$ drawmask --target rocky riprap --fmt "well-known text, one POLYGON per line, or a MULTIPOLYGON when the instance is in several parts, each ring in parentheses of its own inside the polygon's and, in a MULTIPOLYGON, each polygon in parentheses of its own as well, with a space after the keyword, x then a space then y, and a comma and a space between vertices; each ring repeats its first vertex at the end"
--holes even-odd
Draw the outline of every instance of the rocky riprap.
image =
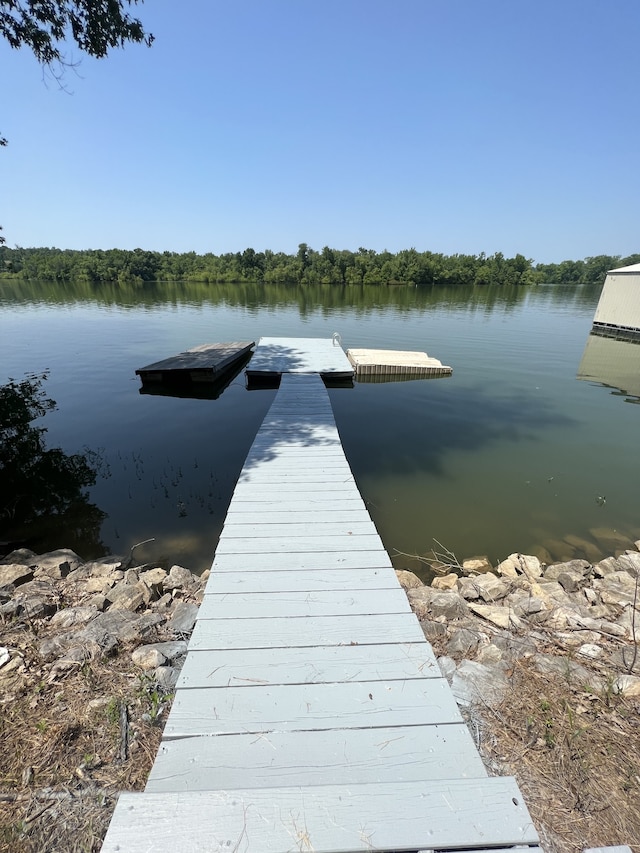
POLYGON ((543 672, 569 673, 594 690, 606 689, 629 696, 640 696, 640 658, 637 643, 640 638, 640 552, 628 550, 616 557, 610 557, 593 564, 583 559, 545 565, 535 556, 514 553, 492 570, 486 560, 465 562, 463 570, 473 573, 467 577, 454 572, 435 578, 428 587, 411 572, 397 571, 398 577, 427 637, 438 651, 441 669, 450 682, 459 704, 494 703, 501 701, 506 685, 506 672, 517 658, 531 658, 534 666, 543 672))
POLYGON ((3 625, 0 652, 0 703, 8 702, 35 677, 46 683, 52 683, 69 671, 90 661, 107 657, 126 648, 134 664, 163 689, 170 691, 175 685, 209 572, 199 576, 175 564, 169 571, 152 564, 128 568, 126 559, 114 556, 86 562, 71 550, 63 549, 39 555, 22 548, 11 553, 0 562, 0 619, 3 625))

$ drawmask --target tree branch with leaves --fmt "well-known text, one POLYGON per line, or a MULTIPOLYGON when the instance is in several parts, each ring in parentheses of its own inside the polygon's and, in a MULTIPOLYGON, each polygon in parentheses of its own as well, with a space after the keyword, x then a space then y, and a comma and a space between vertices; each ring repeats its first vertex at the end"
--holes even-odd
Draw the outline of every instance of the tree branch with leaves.
MULTIPOLYGON (((52 69, 57 65, 59 69, 52 72, 59 81, 66 68, 73 64, 65 52, 66 47, 74 44, 83 53, 95 58, 105 58, 111 49, 125 46, 129 43, 142 43, 150 46, 154 39, 153 35, 146 32, 140 20, 130 15, 128 10, 133 6, 141 5, 145 0, 0 0, 0 34, 13 49, 29 48, 39 63, 52 69)), ((7 146, 7 140, 0 134, 0 146, 7 146)), ((6 241, 0 235, 0 245, 6 241)))
POLYGON ((144 43, 151 46, 153 35, 146 33, 140 20, 131 16, 127 10, 144 0, 21 0, 0 0, 0 33, 13 48, 28 47, 42 65, 51 65, 55 63, 69 64, 64 50, 66 43, 74 43, 83 53, 96 58, 104 58, 112 48, 123 47, 128 43, 144 43))

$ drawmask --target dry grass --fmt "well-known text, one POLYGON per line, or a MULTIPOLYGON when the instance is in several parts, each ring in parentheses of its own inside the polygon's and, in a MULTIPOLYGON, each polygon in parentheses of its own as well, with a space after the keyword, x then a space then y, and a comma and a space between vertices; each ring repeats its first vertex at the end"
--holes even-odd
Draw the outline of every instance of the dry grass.
POLYGON ((598 692, 588 691, 568 677, 544 675, 536 670, 531 660, 518 660, 510 671, 511 688, 498 708, 477 708, 476 722, 480 721, 480 748, 486 765, 496 773, 516 777, 547 853, 576 853, 590 847, 627 844, 640 853, 640 701, 615 694, 608 683, 598 692))
POLYGON ((88 663, 51 682, 42 679, 37 660, 27 657, 28 675, 17 684, 18 692, 11 694, 11 685, 3 684, 3 703, 0 707, 0 740, 3 745, 0 755, 0 850, 12 853, 87 853, 99 850, 120 790, 141 790, 144 786, 160 742, 162 726, 153 723, 163 699, 153 684, 140 678, 131 662, 130 651, 124 648, 116 658, 88 663), (123 755, 123 728, 130 741, 123 755), (123 727, 122 707, 126 709, 128 725, 123 727))

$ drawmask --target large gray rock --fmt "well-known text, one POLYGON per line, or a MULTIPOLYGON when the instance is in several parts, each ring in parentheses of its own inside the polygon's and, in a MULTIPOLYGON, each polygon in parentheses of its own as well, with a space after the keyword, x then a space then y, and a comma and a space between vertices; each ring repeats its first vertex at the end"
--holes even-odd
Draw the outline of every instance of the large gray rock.
POLYGON ((147 613, 140 616, 125 610, 111 610, 99 614, 82 629, 78 631, 68 631, 42 641, 37 649, 44 660, 52 660, 60 657, 73 647, 86 647, 91 657, 96 657, 113 652, 120 643, 143 639, 157 625, 165 620, 158 614, 147 613))
POLYGON ((11 564, 0 564, 0 590, 5 590, 7 594, 11 594, 16 587, 30 580, 34 577, 34 570, 28 566, 20 563, 15 563, 11 564))
POLYGON ((514 578, 518 575, 523 575, 531 580, 538 578, 542 575, 542 568, 539 560, 536 556, 513 553, 498 565, 496 570, 499 575, 510 578, 514 578))
POLYGON ((175 565, 171 567, 168 577, 164 579, 163 584, 164 590, 179 589, 189 589, 194 583, 196 579, 192 573, 188 569, 175 565))
POLYGON ((576 559, 563 562, 555 563, 546 567, 544 571, 544 578, 551 580, 559 580, 559 576, 563 573, 568 572, 577 574, 584 578, 591 572, 591 566, 587 561, 576 559))
POLYGON ((437 622, 433 620, 426 619, 420 621, 420 625, 427 640, 432 643, 446 638, 448 633, 446 625, 441 622, 437 622))
POLYGON ((39 555, 35 558, 36 566, 36 575, 47 575, 53 578, 61 578, 65 577, 73 570, 80 566, 85 562, 75 552, 69 549, 59 549, 54 551, 49 552, 39 555))
POLYGON ((65 608, 55 613, 49 621, 49 625, 60 630, 65 630, 77 625, 85 624, 98 615, 98 609, 94 606, 88 605, 65 608))
POLYGON ((159 597, 162 593, 164 580, 167 576, 167 572, 163 569, 159 567, 149 569, 140 572, 139 579, 156 592, 159 597))
POLYGON ((430 612, 434 618, 443 617, 449 621, 468 615, 469 611, 466 603, 458 593, 452 592, 438 592, 434 595, 429 604, 429 608, 430 612))
POLYGON ((474 661, 465 660, 460 663, 453 675, 451 685, 454 696, 459 705, 467 707, 479 702, 494 708, 502 702, 509 687, 509 683, 503 671, 495 666, 490 666, 474 661))
POLYGON ((445 656, 441 656, 436 659, 442 676, 450 682, 457 668, 457 664, 451 657, 445 656))
POLYGON ((487 556, 481 556, 479 557, 474 557, 463 560, 462 570, 465 575, 471 575, 482 574, 493 570, 492 564, 487 556))
POLYGON ((173 613, 172 617, 168 623, 167 628, 175 635, 181 635, 190 634, 195 624, 199 608, 198 605, 184 602, 178 602, 173 613))
POLYGON ((588 581, 582 572, 571 569, 562 571, 558 574, 557 579, 560 584, 566 592, 577 592, 586 585, 588 581))
POLYGON ((490 643, 482 646, 478 651, 476 655, 476 662, 488 665, 496 664, 502 660, 504 656, 502 650, 494 643, 490 643))
POLYGON ((181 668, 174 666, 158 666, 154 672, 154 677, 157 684, 160 689, 167 692, 171 692, 174 690, 180 674, 181 668))
POLYGON ((486 573, 473 579, 476 585, 480 596, 485 602, 492 602, 497 601, 505 597, 509 591, 509 584, 502 580, 492 573, 486 573))
POLYGON ((476 582, 478 578, 472 577, 466 577, 464 578, 458 578, 457 585, 458 591, 465 600, 476 600, 480 598, 480 588, 476 582))
POLYGON ((15 591, 10 601, 0 607, 0 613, 7 616, 22 616, 29 619, 41 619, 52 615, 57 609, 55 589, 49 580, 35 579, 23 584, 15 591))
POLYGON ((466 657, 477 647, 480 639, 479 633, 466 628, 461 628, 453 633, 452 637, 447 644, 447 651, 448 655, 454 658, 466 657))
POLYGON ((0 560, 0 565, 9 564, 15 564, 17 563, 30 566, 35 566, 35 563, 37 556, 34 552, 29 549, 23 548, 25 549, 17 549, 12 551, 1 559, 0 560))
POLYGON ((546 613, 547 607, 543 598, 534 595, 519 591, 508 596, 507 600, 514 613, 519 617, 528 617, 537 614, 546 613))
POLYGON ((151 600, 153 596, 151 589, 143 582, 138 580, 136 575, 136 580, 132 583, 128 583, 126 578, 119 582, 111 589, 105 592, 107 599, 112 602, 112 609, 121 609, 135 611, 144 604, 148 604, 151 600))
POLYGON ((183 641, 170 641, 140 646, 132 652, 132 659, 134 663, 144 669, 154 669, 157 667, 172 663, 179 658, 185 655, 187 650, 187 643, 183 641))
POLYGON ((456 588, 458 579, 458 575, 454 573, 450 573, 445 575, 436 577, 433 580, 431 584, 432 588, 442 591, 448 591, 456 588))
POLYGON ((424 620, 430 612, 429 608, 432 600, 438 592, 431 587, 423 586, 407 589, 407 597, 411 607, 419 620, 424 620))
POLYGON ((491 623, 501 628, 506 629, 510 627, 520 627, 522 623, 518 616, 511 611, 509 607, 504 607, 496 605, 469 603, 467 606, 469 610, 491 623))
POLYGON ((565 655, 554 655, 539 653, 534 656, 534 663, 537 669, 544 674, 551 676, 559 676, 568 683, 579 684, 583 690, 585 686, 597 689, 601 687, 601 679, 592 671, 565 655))
POLYGON ((596 577, 604 577, 619 570, 615 557, 607 557, 594 565, 593 570, 596 577))
POLYGON ((423 581, 413 572, 406 570, 396 570, 395 573, 397 579, 403 589, 407 590, 424 586, 423 581))
POLYGON ((528 658, 536 654, 537 648, 533 639, 529 636, 517 637, 510 633, 506 632, 493 638, 492 643, 502 652, 504 657, 516 659, 521 658, 528 658))
POLYGON ((617 563, 621 570, 628 572, 634 579, 640 575, 640 553, 634 552, 631 552, 624 554, 617 558, 617 563))

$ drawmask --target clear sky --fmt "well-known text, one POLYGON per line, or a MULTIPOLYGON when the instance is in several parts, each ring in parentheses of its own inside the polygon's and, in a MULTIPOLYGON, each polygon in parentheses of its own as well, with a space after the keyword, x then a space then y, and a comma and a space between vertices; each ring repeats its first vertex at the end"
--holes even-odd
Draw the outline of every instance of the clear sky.
POLYGON ((98 62, 71 51, 82 63, 64 77, 65 92, 45 74, 30 53, 0 44, 0 131, 11 143, 0 151, 0 220, 9 245, 225 252, 250 248, 294 252, 301 241, 314 247, 432 250, 445 253, 519 253, 543 263, 603 254, 625 255, 640 251, 640 66, 638 59, 640 0, 225 0, 148 0, 133 9, 157 39, 151 48, 133 45, 98 62))

